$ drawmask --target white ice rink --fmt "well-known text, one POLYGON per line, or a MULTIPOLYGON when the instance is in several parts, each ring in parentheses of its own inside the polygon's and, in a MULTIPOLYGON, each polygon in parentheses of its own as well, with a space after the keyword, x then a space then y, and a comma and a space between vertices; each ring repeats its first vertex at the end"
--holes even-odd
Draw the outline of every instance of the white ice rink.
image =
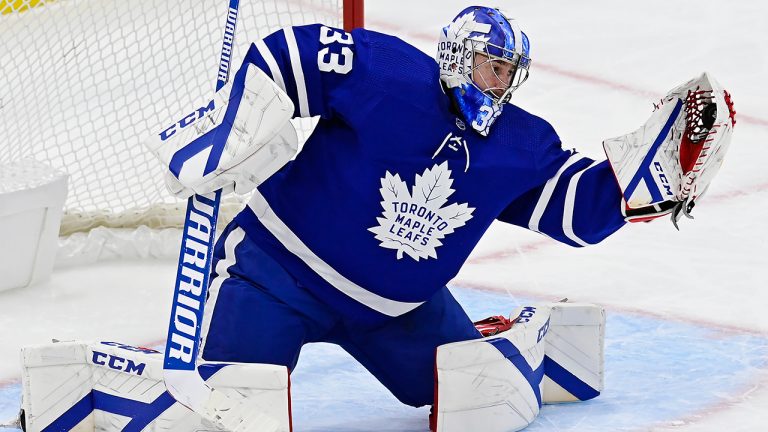
MULTIPOLYGON (((544 2, 497 2, 519 21, 531 40, 533 63, 530 80, 513 96, 514 103, 552 122, 566 147, 574 147, 588 156, 602 158, 601 140, 633 131, 649 117, 653 102, 675 86, 707 70, 733 95, 738 118, 732 145, 721 172, 693 213, 695 220, 683 220, 679 233, 667 219, 626 227, 599 245, 578 250, 515 227, 496 225, 477 248, 452 287, 473 319, 508 312, 522 302, 567 298, 602 304, 608 313, 606 389, 601 397, 588 403, 545 407, 531 431, 768 431, 768 116, 763 79, 768 76, 768 7, 762 1, 648 0, 641 2, 551 0, 544 2)), ((173 259, 102 263, 58 269, 49 284, 0 293, 0 424, 18 410, 19 346, 57 339, 110 339, 138 345, 159 345, 164 337, 176 264, 173 259)), ((344 353, 328 345, 307 346, 292 378, 295 431, 427 431, 426 410, 403 407, 344 353)), ((441 27, 471 1, 368 0, 366 7, 367 28, 394 34, 432 54, 441 27)))

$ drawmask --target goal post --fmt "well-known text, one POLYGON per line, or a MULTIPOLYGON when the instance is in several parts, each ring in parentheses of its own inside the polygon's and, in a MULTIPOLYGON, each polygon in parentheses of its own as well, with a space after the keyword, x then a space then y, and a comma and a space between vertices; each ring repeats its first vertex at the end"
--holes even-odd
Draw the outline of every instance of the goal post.
POLYGON ((363 0, 344 0, 343 11, 344 28, 346 31, 350 31, 356 28, 364 27, 364 4, 363 0))
MULTIPOLYGON (((228 2, 216 0, 0 0, 0 72, 7 82, 0 90, 0 164, 23 159, 35 159, 69 175, 69 187, 60 234, 65 235, 99 226, 131 228, 144 225, 155 228, 182 226, 185 203, 170 196, 163 186, 163 168, 141 144, 149 134, 159 130, 163 123, 192 103, 215 92, 213 84, 223 33, 221 20, 228 2)), ((363 0, 242 0, 233 55, 233 65, 239 65, 250 43, 282 27, 318 22, 348 29, 363 26, 363 0)), ((237 212, 243 203, 236 201, 223 205, 223 211, 237 212)), ((300 135, 311 132, 311 121, 299 120, 300 135)))

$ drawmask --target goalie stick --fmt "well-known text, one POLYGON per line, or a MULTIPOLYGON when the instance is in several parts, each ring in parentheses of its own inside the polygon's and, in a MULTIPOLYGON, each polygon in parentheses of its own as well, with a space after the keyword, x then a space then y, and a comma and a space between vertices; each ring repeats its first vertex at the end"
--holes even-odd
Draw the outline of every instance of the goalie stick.
MULTIPOLYGON (((241 432, 272 432, 278 430, 279 422, 265 414, 245 409, 241 400, 235 400, 221 392, 208 386, 198 373, 196 362, 200 346, 200 333, 208 287, 217 219, 222 191, 220 190, 208 195, 192 195, 188 201, 168 330, 167 340, 164 353, 163 380, 168 393, 181 404, 226 430, 241 432)), ((216 91, 220 91, 228 81, 233 43, 239 4, 239 0, 230 0, 229 4, 217 79, 216 91)), ((211 148, 208 165, 216 165, 216 159, 221 157, 221 149, 211 148)))

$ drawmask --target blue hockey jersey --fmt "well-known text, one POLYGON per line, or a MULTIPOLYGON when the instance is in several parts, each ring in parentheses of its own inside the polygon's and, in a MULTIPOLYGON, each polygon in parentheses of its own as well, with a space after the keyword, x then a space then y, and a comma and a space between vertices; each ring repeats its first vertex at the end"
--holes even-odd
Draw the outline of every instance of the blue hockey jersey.
MULTIPOLYGON (((244 64, 253 63, 269 75, 293 99, 296 117, 321 116, 318 125, 295 160, 260 185, 245 210, 235 218, 246 234, 285 268, 309 291, 347 316, 370 323, 406 313, 423 303, 454 277, 490 224, 496 219, 530 229, 572 246, 583 246, 600 241, 623 226, 620 191, 607 162, 597 162, 561 148, 560 140, 549 123, 513 105, 507 105, 486 138, 476 133, 459 117, 441 86, 436 61, 398 38, 362 29, 347 32, 318 24, 283 29, 251 45, 244 64)), ((234 79, 244 80, 244 66, 234 79)))

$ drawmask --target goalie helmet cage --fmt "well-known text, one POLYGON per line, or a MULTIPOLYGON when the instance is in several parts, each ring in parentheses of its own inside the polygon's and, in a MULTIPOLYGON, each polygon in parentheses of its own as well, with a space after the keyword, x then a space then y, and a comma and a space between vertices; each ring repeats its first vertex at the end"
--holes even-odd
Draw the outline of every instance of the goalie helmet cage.
MULTIPOLYGON (((133 228, 143 225, 155 228, 183 226, 185 202, 168 195, 163 184, 163 168, 142 143, 190 105, 213 94, 228 0, 0 0, 0 72, 5 80, 0 89, 0 164, 30 157, 69 174, 69 190, 60 232, 61 236, 99 226, 133 228)), ((232 63, 237 68, 251 42, 285 26, 318 22, 350 30, 363 25, 363 0, 241 0, 232 63)), ((312 120, 297 120, 300 138, 305 137, 313 128, 312 120)), ((236 201, 229 209, 237 211, 243 204, 236 201)))

